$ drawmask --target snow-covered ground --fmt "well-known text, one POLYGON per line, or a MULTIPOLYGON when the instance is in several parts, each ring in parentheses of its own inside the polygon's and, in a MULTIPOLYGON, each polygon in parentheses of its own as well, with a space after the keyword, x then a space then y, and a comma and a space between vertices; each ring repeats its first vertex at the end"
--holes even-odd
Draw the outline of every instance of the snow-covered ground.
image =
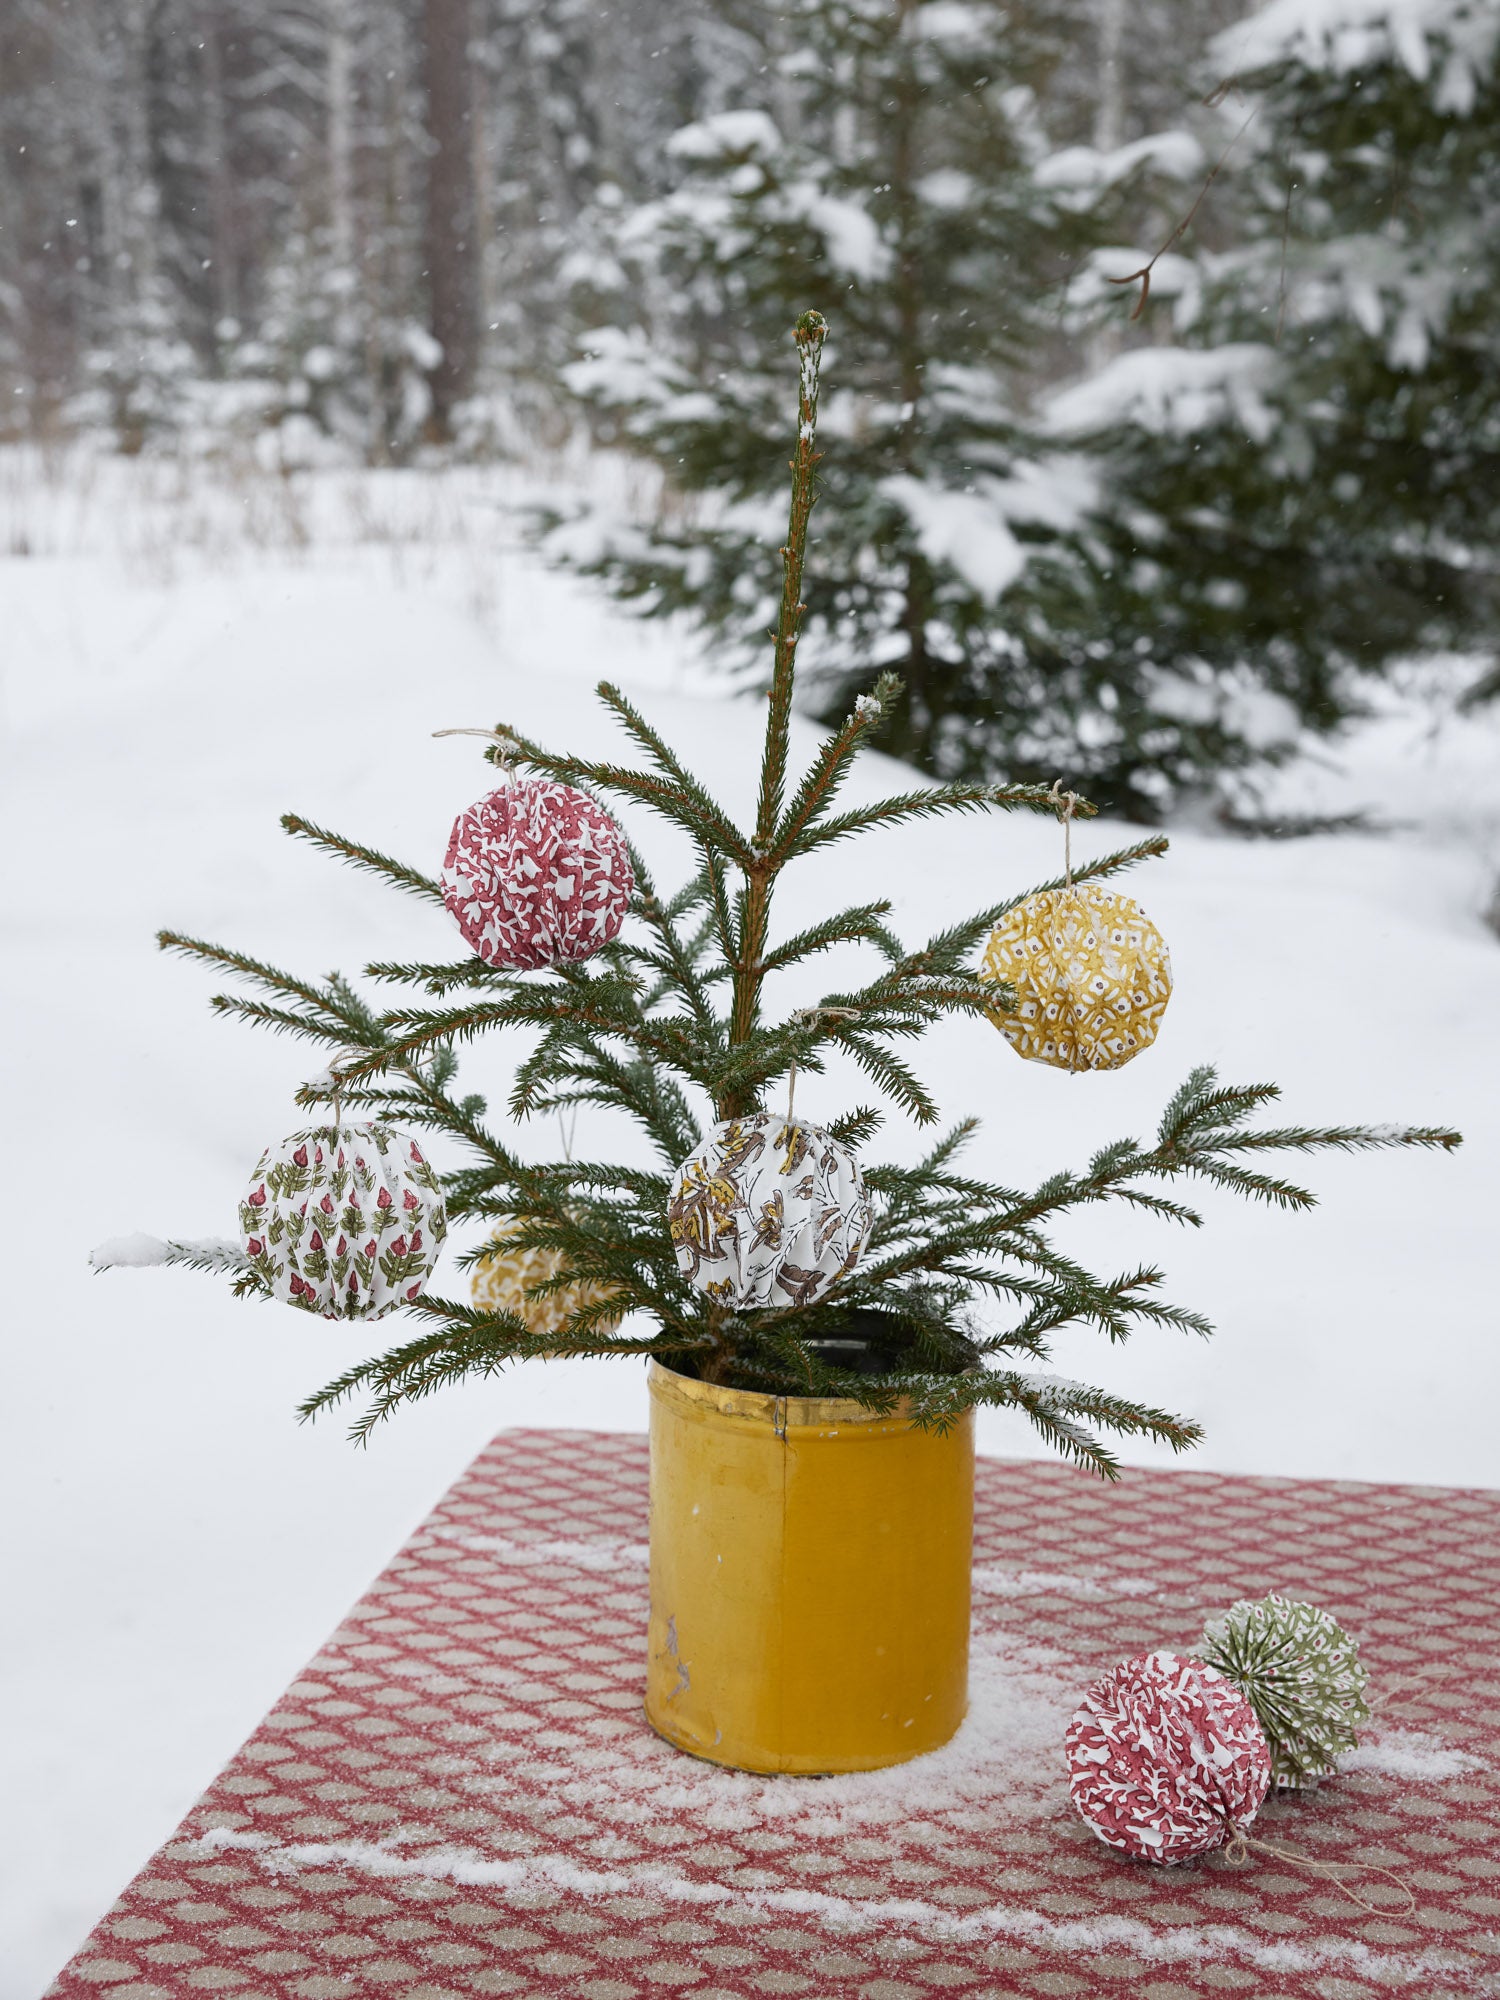
MULTIPOLYGON (((486 787, 473 744, 432 741, 434 728, 505 720, 588 753, 617 743, 588 689, 604 673, 625 683, 709 781, 744 807, 753 778, 754 708, 725 699, 678 635, 635 623, 519 551, 511 506, 536 487, 516 474, 240 476, 16 453, 0 457, 0 713, 3 717, 8 1271, 1 1457, 5 1626, 0 1655, 0 2000, 30 2000, 470 1454, 502 1425, 644 1427, 643 1377, 635 1365, 542 1365, 408 1412, 361 1455, 331 1425, 298 1428, 293 1404, 353 1354, 348 1333, 228 1297, 220 1281, 152 1270, 89 1275, 89 1247, 129 1231, 222 1236, 259 1148, 297 1121, 291 1092, 320 1063, 309 1048, 214 1021, 204 1003, 220 982, 155 952, 152 932, 166 923, 311 972, 452 950, 445 920, 286 840, 275 821, 289 807, 433 868, 454 811, 486 787)), ((1285 784, 1287 802, 1321 810, 1367 802, 1402 824, 1389 835, 1250 846, 1186 831, 1133 885, 1172 943, 1177 989, 1156 1048, 1119 1074, 1078 1079, 1019 1061, 986 1025, 955 1026, 930 1038, 922 1062, 948 1110, 985 1117, 973 1161, 1013 1180, 1040 1176, 1116 1133, 1143 1133, 1189 1066, 1209 1059, 1235 1080, 1278 1079, 1295 1119, 1455 1122, 1470 1136, 1457 1156, 1312 1161, 1323 1207, 1303 1218, 1208 1201, 1209 1227, 1190 1236, 1128 1216, 1090 1218, 1070 1239, 1105 1266, 1164 1260, 1172 1296, 1207 1311, 1221 1329, 1213 1343, 1146 1334, 1121 1351, 1084 1337, 1060 1343, 1057 1365, 1198 1416, 1209 1430, 1197 1464, 1241 1471, 1498 1485, 1494 1216, 1500 1208, 1500 944, 1480 920, 1500 866, 1500 715, 1456 724, 1416 685, 1333 759, 1285 784)), ((835 892, 890 895, 906 934, 1055 871, 1056 827, 998 817, 875 838, 812 867, 779 912, 790 929, 835 892)), ((1030 1432, 998 1415, 980 1426, 984 1450, 1029 1455, 1030 1432)), ((851 1078, 805 1081, 804 1107, 842 1108, 851 1078)), ((464 1074, 498 1095, 505 1055, 472 1056, 464 1074)), ((856 788, 868 796, 903 775, 874 759, 856 788)), ((680 857, 669 838, 635 827, 668 874, 680 857)), ((1128 830, 1093 824, 1083 848, 1120 845, 1128 830)))

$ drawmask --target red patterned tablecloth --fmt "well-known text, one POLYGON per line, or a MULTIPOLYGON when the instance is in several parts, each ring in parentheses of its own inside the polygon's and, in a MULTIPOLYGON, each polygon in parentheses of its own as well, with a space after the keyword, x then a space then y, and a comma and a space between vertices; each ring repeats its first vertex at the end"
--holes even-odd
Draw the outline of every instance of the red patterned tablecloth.
POLYGON ((902 1769, 839 1779, 752 1779, 691 1760, 652 1737, 641 1716, 647 1477, 645 1441, 637 1436, 504 1433, 465 1474, 49 1990, 59 2000, 205 2000, 475 2000, 475 1996, 756 2000, 775 1995, 931 2000, 931 1996, 1319 1996, 1500 1994, 1500 1494, 1134 1471, 1113 1491, 1060 1464, 981 1462, 978 1489, 972 1714, 952 1746, 902 1769), (1158 1643, 1190 1649, 1208 1612, 1274 1587, 1316 1599, 1355 1632, 1372 1671, 1378 1718, 1345 1772, 1314 1796, 1268 1807, 1257 1830, 1315 1857, 1356 1858, 1397 1872, 1417 1909, 1374 1873, 1356 1884, 1381 1913, 1360 1909, 1319 1876, 1259 1855, 1239 1871, 1219 1859, 1165 1871, 1129 1862, 1100 1846, 1070 1811, 1060 1765, 1061 1732, 1080 1691, 1102 1664, 1158 1643))

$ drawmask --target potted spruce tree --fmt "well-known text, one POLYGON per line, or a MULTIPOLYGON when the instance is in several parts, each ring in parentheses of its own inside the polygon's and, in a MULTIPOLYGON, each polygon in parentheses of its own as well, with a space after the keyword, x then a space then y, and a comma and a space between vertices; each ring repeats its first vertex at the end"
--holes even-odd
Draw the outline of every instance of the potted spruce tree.
POLYGON ((549 905, 571 941, 494 945, 489 914, 456 903, 450 866, 443 882, 292 815, 286 830, 457 915, 473 948, 449 964, 373 964, 368 977, 405 997, 382 1008, 340 977, 303 981, 232 949, 165 932, 161 944, 235 973, 255 990, 214 1000, 218 1010, 312 1040, 332 1061, 298 1101, 333 1113, 266 1155, 243 1204, 240 1245, 165 1244, 159 1260, 231 1272, 237 1292, 273 1296, 334 1318, 378 1317, 397 1306, 419 1322, 410 1338, 349 1368, 302 1405, 307 1418, 363 1396, 354 1438, 445 1384, 546 1355, 646 1357, 652 1390, 651 1587, 646 1713, 662 1736, 704 1757, 754 1770, 843 1771, 899 1762, 951 1737, 966 1709, 974 1410, 1013 1406, 1064 1456, 1108 1479, 1118 1471, 1106 1434, 1193 1445, 1197 1423, 1046 1372, 1049 1336, 1081 1321, 1118 1341, 1144 1322, 1209 1332, 1202 1317, 1162 1300, 1153 1269, 1100 1279, 1053 1244, 1051 1224, 1104 1200, 1196 1223, 1172 1185, 1193 1178, 1277 1205, 1307 1207, 1313 1196, 1260 1166, 1265 1152, 1457 1144, 1458 1134, 1437 1129, 1253 1127, 1275 1086, 1229 1087, 1201 1067, 1171 1096, 1151 1143, 1123 1140, 1027 1192, 965 1176, 957 1156, 975 1120, 960 1121, 914 1166, 862 1159, 885 1114, 863 1105, 819 1127, 795 1116, 794 1077, 849 1057, 894 1108, 925 1126, 939 1111, 899 1046, 946 1016, 967 1016, 1064 1068, 1113 1066, 1150 1040, 1170 986, 1164 948, 1135 906, 1099 885, 1167 847, 1157 835, 909 945, 892 935, 882 901, 834 911, 792 937, 776 932, 774 896, 784 870, 859 833, 947 814, 1019 809, 1088 816, 1091 806, 1030 785, 950 784, 841 807, 850 768, 901 692, 886 675, 795 775, 788 756, 803 566, 815 493, 817 396, 824 321, 810 312, 796 326, 801 386, 782 592, 753 826, 739 827, 627 698, 607 683, 598 690, 642 758, 636 765, 585 762, 497 728, 490 760, 538 775, 472 809, 539 810, 566 792, 573 846, 550 850, 549 905), (594 1104, 628 1115, 657 1161, 648 1169, 586 1158, 526 1163, 457 1080, 461 1048, 478 1035, 518 1027, 532 1035, 509 1099, 513 1119, 594 1104), (596 801, 602 793, 656 813, 692 839, 698 871, 668 895, 596 801), (838 945, 868 949, 869 976, 779 1019, 767 999, 776 975, 838 945), (422 1289, 446 1224, 468 1226, 474 1303, 438 1298, 422 1289), (1125 971, 1100 1010, 1067 980, 1109 926, 1125 971))

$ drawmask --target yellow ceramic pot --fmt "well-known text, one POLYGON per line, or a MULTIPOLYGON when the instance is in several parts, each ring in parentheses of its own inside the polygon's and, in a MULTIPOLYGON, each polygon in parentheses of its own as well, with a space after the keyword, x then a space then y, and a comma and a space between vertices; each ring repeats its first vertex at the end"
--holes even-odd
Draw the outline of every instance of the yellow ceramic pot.
POLYGON ((653 1728, 668 1741, 708 1760, 755 1772, 827 1774, 890 1766, 936 1748, 952 1737, 966 1712, 973 1496, 973 1419, 969 1412, 944 1435, 919 1429, 903 1416, 878 1417, 853 1401, 787 1397, 721 1389, 651 1364, 651 1602, 646 1714, 653 1728))

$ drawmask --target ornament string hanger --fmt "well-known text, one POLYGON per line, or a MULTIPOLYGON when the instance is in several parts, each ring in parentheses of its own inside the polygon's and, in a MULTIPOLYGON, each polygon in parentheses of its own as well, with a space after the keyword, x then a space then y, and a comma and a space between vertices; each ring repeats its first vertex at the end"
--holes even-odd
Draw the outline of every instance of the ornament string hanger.
POLYGON ((513 761, 519 752, 519 747, 511 736, 499 731, 475 727, 452 727, 432 732, 433 739, 460 736, 479 738, 498 746, 500 753, 498 762, 505 783, 510 786, 516 782, 513 761))
MULTIPOLYGON (((860 1009, 836 1007, 816 1007, 797 1011, 791 1017, 792 1024, 806 1026, 815 1024, 820 1019, 856 1019, 860 1009)), ((794 1052, 789 1064, 786 1124, 790 1127, 794 1122, 794 1098, 798 1064, 794 1052)))
POLYGON ((1418 1907, 1416 1899, 1408 1885, 1391 1870, 1369 1862, 1337 1862, 1300 1854, 1289 1848, 1259 1839, 1231 1823, 1231 1837, 1223 1849, 1224 1861, 1233 1868, 1245 1867, 1252 1851, 1304 1869, 1325 1879, 1351 1902, 1367 1913, 1377 1916, 1413 1915, 1418 1907), (1359 1894, 1343 1880, 1339 1871, 1346 1868, 1361 1868, 1385 1878, 1407 1899, 1405 1909, 1397 1911, 1371 1902, 1359 1894))
POLYGON ((341 1072, 331 1067, 308 1081, 303 1089, 327 1096, 331 1100, 332 1114, 332 1127, 335 1139, 342 1123, 342 1098, 347 1079, 341 1072))
POLYGON ((1070 791, 1064 794, 1061 790, 1061 778, 1055 778, 1049 790, 1049 797, 1053 800, 1063 825, 1065 844, 1065 890, 1071 894, 1073 887, 1073 880, 1071 856, 1071 827, 1080 795, 1070 791))

